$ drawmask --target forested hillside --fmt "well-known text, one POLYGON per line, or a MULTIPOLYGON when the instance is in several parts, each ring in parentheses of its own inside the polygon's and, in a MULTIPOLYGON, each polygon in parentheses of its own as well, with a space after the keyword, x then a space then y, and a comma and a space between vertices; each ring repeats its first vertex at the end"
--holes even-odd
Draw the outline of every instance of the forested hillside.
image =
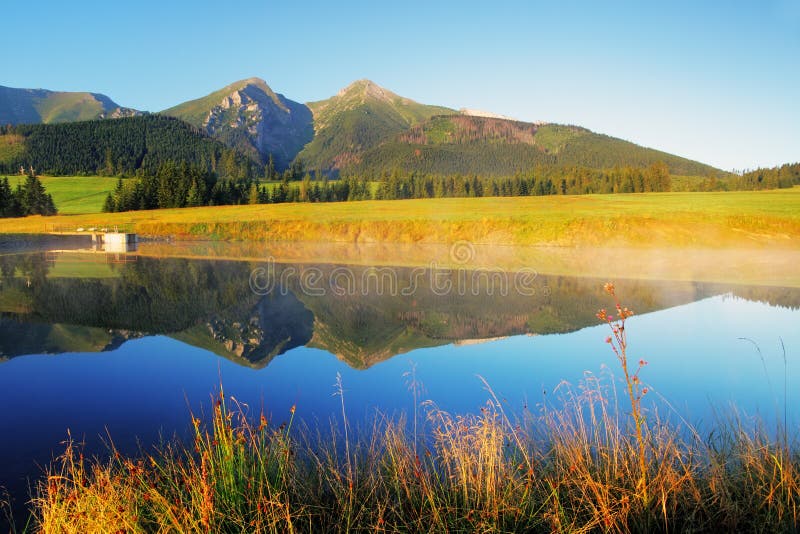
POLYGON ((27 172, 32 167, 36 174, 61 175, 96 174, 110 176, 114 175, 155 174, 161 165, 167 162, 181 162, 213 172, 223 178, 245 179, 263 172, 259 164, 218 141, 212 139, 187 123, 173 118, 154 115, 146 115, 112 120, 99 120, 47 125, 43 124, 0 127, 0 174, 18 174, 22 166, 27 172))
POLYGON ((493 118, 457 115, 435 117, 368 150, 352 161, 347 170, 360 174, 372 174, 391 169, 429 174, 477 174, 485 176, 509 176, 535 168, 580 166, 599 170, 625 166, 644 168, 659 162, 665 163, 672 174, 703 176, 724 176, 722 172, 710 166, 574 126, 529 123, 493 118))
POLYGON ((313 113, 314 127, 314 139, 304 147, 298 156, 311 168, 327 171, 340 169, 359 161, 362 153, 384 142, 435 115, 455 113, 446 107, 425 105, 400 96, 368 80, 358 80, 340 91, 337 95, 325 100, 307 104, 313 113))

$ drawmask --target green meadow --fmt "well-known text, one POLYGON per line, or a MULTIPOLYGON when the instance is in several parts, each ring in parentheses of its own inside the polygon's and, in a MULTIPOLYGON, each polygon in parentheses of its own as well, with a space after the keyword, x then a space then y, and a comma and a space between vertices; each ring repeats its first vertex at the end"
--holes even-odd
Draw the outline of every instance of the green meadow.
MULTIPOLYGON (((48 193, 52 195, 55 204, 60 214, 70 215, 75 214, 100 213, 106 197, 109 192, 113 191, 119 178, 109 177, 87 176, 69 176, 59 177, 41 176, 39 178, 48 193)), ((17 182, 21 181, 21 177, 10 177, 11 187, 16 187, 17 182)))

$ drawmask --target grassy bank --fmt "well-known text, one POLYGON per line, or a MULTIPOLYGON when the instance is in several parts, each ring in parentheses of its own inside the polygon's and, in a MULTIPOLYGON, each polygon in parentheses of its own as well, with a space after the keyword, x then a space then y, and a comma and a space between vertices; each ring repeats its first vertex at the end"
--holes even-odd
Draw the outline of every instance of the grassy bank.
POLYGON ((576 396, 570 410, 554 410, 522 427, 506 420, 498 404, 490 402, 480 415, 455 417, 430 408, 417 440, 404 421, 377 421, 369 438, 357 441, 345 435, 342 421, 332 439, 311 444, 282 427, 258 419, 250 423, 220 397, 210 429, 198 421, 194 444, 168 447, 155 454, 138 458, 113 457, 105 462, 87 462, 71 443, 40 487, 35 503, 38 526, 45 532, 493 532, 643 532, 666 531, 789 532, 798 527, 800 459, 787 445, 733 426, 723 428, 708 443, 679 441, 673 429, 654 425, 647 428, 646 486, 641 486, 635 439, 590 395, 604 392, 594 388, 576 396), (586 423, 590 412, 596 420, 586 423))
POLYGON ((54 226, 69 228, 131 224, 139 234, 146 236, 171 236, 178 239, 344 242, 452 243, 459 240, 481 243, 519 245, 672 247, 677 246, 712 247, 759 247, 798 248, 800 242, 800 187, 789 190, 754 192, 678 193, 417 200, 209 207, 106 214, 24 218, 0 221, 0 233, 28 232, 37 233, 49 231, 54 226))
MULTIPOLYGON (((603 310, 597 315, 610 326, 609 344, 618 356, 623 379, 618 398, 612 384, 590 377, 575 389, 562 389, 538 410, 512 417, 488 387, 488 401, 478 415, 453 416, 423 402, 409 421, 376 416, 373 427, 355 437, 346 417, 346 393, 338 379, 336 393, 342 400, 342 414, 327 437, 293 428, 294 407, 280 423, 252 413, 219 390, 208 422, 192 417, 194 439, 162 447, 158 452, 131 459, 111 451, 108 461, 86 460, 71 442, 39 486, 33 503, 37 526, 47 532, 497 532, 795 531, 800 525, 800 456, 782 428, 774 435, 763 429, 748 430, 734 418, 720 423, 708 439, 658 419, 641 400, 649 393, 639 376, 647 362, 629 361, 624 321, 630 312, 620 305, 612 319, 603 310)), ((410 394, 417 398, 419 385, 412 383, 410 394)))

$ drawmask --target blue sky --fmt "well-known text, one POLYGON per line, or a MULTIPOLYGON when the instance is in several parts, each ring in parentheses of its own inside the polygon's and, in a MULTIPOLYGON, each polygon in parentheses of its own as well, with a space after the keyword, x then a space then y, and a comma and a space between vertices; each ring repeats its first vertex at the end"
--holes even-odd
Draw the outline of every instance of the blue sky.
POLYGON ((571 1, 349 1, 239 0, 231 2, 149 0, 110 2, 76 0, 28 2, 11 0, 3 6, 4 29, 0 34, 0 85, 102 92, 124 106, 155 111, 208 93, 238 79, 254 76, 264 78, 274 90, 300 102, 327 98, 355 79, 368 78, 402 95, 426 103, 486 110, 525 120, 541 120, 575 124, 731 170, 800 161, 800 0, 627 2, 571 1))

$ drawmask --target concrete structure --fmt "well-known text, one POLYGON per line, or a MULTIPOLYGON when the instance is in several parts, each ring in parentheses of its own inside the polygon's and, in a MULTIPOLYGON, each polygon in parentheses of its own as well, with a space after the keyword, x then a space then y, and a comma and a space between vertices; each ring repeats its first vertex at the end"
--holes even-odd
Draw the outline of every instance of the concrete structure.
POLYGON ((107 232, 103 233, 92 234, 95 241, 108 245, 123 245, 137 243, 138 239, 136 233, 114 232, 107 232))

